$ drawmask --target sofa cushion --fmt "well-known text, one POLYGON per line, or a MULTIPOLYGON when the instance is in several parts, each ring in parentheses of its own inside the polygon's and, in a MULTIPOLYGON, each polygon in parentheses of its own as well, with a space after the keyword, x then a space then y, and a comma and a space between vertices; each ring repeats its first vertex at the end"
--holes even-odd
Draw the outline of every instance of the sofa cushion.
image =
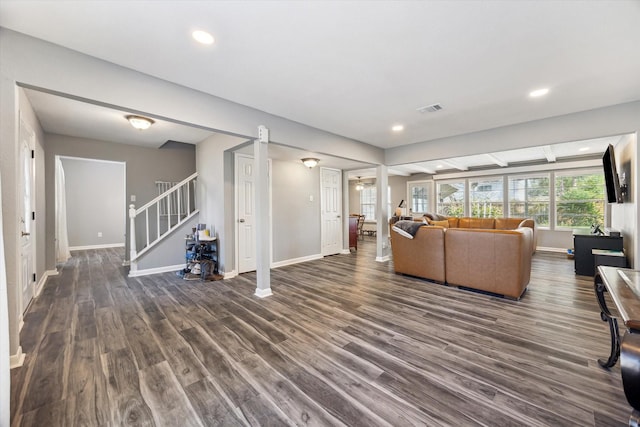
POLYGON ((464 217, 459 219, 458 224, 458 228, 488 229, 494 229, 495 223, 495 218, 482 218, 464 217))
POLYGON ((520 225, 524 220, 521 218, 495 218, 495 229, 502 230, 513 230, 520 227, 520 225))
POLYGON ((457 217, 448 217, 447 219, 449 223, 449 228, 457 228, 459 223, 459 218, 457 217))
POLYGON ((443 227, 445 228, 449 228, 449 221, 447 220, 430 220, 429 223, 430 225, 443 227))

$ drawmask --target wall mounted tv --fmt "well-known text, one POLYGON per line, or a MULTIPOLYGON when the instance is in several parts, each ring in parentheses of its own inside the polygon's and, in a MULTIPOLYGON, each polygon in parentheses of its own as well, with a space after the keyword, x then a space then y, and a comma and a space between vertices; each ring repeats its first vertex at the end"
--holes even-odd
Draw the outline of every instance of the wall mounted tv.
POLYGON ((610 203, 623 203, 623 199, 617 171, 614 151, 613 147, 610 143, 602 158, 603 162, 604 174, 606 186, 607 200, 610 203))

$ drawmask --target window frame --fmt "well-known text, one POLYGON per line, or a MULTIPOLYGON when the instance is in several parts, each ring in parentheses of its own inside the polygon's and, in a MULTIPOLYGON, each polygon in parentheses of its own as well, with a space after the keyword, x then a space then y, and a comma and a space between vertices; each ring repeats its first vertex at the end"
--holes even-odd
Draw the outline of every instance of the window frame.
MULTIPOLYGON (((512 201, 511 197, 511 179, 524 179, 547 178, 548 182, 547 193, 548 219, 548 224, 542 226, 532 215, 526 214, 523 218, 533 218, 537 228, 548 230, 552 229, 552 225, 555 218, 554 208, 555 210, 555 203, 551 203, 554 193, 551 188, 556 184, 553 178, 553 172, 547 171, 548 172, 511 174, 506 176, 506 192, 505 196, 506 200, 508 217, 521 218, 512 214, 512 209, 511 205, 512 201)), ((528 195, 526 193, 524 202, 525 204, 530 203, 528 200, 528 195)))

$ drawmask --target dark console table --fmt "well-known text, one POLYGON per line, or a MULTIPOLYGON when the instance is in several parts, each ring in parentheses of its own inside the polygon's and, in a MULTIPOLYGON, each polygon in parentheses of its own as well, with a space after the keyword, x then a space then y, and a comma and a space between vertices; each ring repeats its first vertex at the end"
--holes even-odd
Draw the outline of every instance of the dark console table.
POLYGON ((619 251, 623 251, 623 240, 622 236, 596 235, 586 232, 582 233, 578 232, 574 232, 574 253, 575 271, 576 275, 594 276, 595 272, 595 267, 594 256, 592 252, 593 249, 606 249, 619 251))
POLYGON ((601 319, 608 322, 611 336, 611 345, 610 354, 607 360, 599 359, 598 362, 603 368, 608 369, 616 364, 619 357, 620 362, 622 381, 625 395, 633 410, 629 420, 629 426, 640 426, 640 271, 600 265, 594 279, 594 288, 601 312, 601 319), (607 306, 605 298, 605 292, 609 293, 614 303, 626 330, 621 340, 618 327, 618 319, 612 314, 607 306))

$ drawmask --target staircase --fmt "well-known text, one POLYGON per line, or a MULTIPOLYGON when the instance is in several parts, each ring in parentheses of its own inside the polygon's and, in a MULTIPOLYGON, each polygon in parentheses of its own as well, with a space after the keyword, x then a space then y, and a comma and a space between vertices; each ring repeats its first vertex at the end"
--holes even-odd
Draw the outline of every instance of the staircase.
POLYGON ((196 172, 136 210, 134 203, 129 206, 130 230, 130 273, 138 270, 138 260, 146 253, 168 236, 177 228, 181 226, 200 211, 196 208, 195 192, 198 173, 196 172))

